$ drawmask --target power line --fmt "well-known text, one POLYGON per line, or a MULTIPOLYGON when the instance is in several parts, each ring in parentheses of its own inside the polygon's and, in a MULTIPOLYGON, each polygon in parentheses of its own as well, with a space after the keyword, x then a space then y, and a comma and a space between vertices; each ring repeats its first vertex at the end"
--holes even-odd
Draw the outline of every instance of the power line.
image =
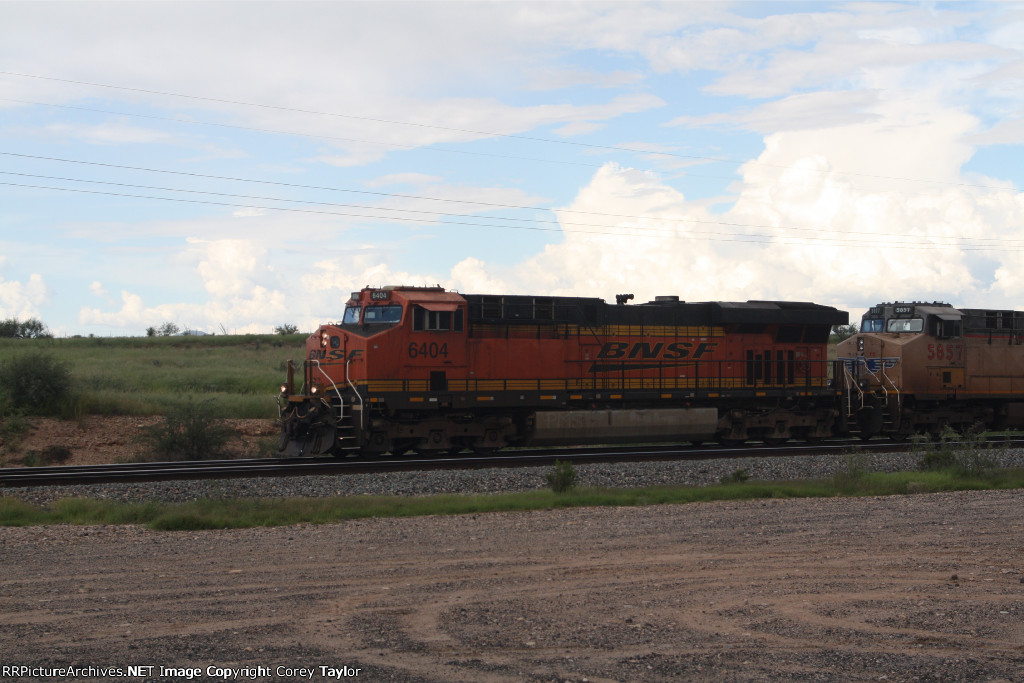
MULTIPOLYGON (((1 155, 67 163, 214 179, 257 183, 309 189, 340 191, 344 193, 362 194, 393 199, 409 199, 464 204, 492 209, 505 209, 529 211, 553 211, 543 207, 477 202, 409 195, 317 185, 307 185, 277 181, 203 174, 184 171, 175 171, 28 155, 0 152, 1 155)), ((845 237, 863 236, 877 239, 879 232, 830 230, 822 228, 799 227, 688 218, 564 210, 558 210, 563 213, 648 221, 703 224, 748 229, 763 229, 811 232, 820 236, 827 233, 840 234, 845 237)), ((434 215, 463 215, 449 212, 438 212, 410 209, 394 209, 385 207, 275 198, 257 197, 235 194, 218 193, 208 190, 185 189, 96 180, 50 176, 2 171, 1 173, 75 182, 90 182, 148 189, 152 189, 277 202, 291 202, 329 206, 338 206, 383 211, 398 211, 434 215)), ((615 225, 520 218, 489 217, 493 220, 516 220, 554 224, 609 228, 615 225)), ((1023 241, 991 238, 950 238, 958 241, 971 243, 988 242, 996 244, 1009 244, 1023 241)), ((827 238, 797 236, 793 239, 822 240, 827 238)), ((660 229, 635 226, 634 230, 660 229)), ((719 232, 707 231, 699 234, 723 234, 719 232)), ((898 244, 920 244, 917 242, 903 242, 898 244)), ((780 236, 756 236, 777 238, 780 236)), ((891 241, 886 246, 897 244, 891 241)), ((387 216, 376 216, 383 220, 387 216)), ((912 238, 904 235, 899 238, 912 238)))
MULTIPOLYGON (((955 242, 941 242, 929 237, 926 241, 888 241, 883 244, 854 240, 814 237, 725 233, 706 231, 680 234, 675 232, 649 233, 644 236, 677 239, 691 239, 695 236, 703 236, 714 242, 733 242, 757 244, 771 244, 775 243, 814 246, 838 246, 855 248, 928 249, 957 247, 965 251, 985 251, 997 249, 1015 251, 1024 250, 1024 246, 1017 248, 1003 244, 968 246, 955 242)), ((174 202, 276 211, 280 211, 364 219, 411 222, 422 222, 422 219, 393 216, 388 216, 274 206, 257 206, 250 203, 237 203, 132 194, 75 188, 68 188, 5 182, 0 181, 0 185, 26 188, 174 202)), ((623 237, 636 237, 635 232, 624 231, 619 225, 619 230, 607 231, 568 229, 564 227, 545 227, 526 225, 499 224, 465 221, 438 220, 437 225, 574 233, 623 237)), ((285 201, 298 202, 302 200, 261 198, 262 201, 285 201)), ((189 190, 171 190, 175 191, 220 194, 189 190)), ((953 238, 964 242, 968 238, 953 238)), ((120 183, 109 183, 116 185, 125 185, 120 183)), ((85 182, 104 182, 100 181, 80 181, 85 182)), ((631 230, 644 230, 638 227, 631 230)))
MULTIPOLYGON (((130 188, 208 195, 249 200, 297 203, 311 205, 330 206, 433 216, 446 216, 463 215, 444 212, 309 200, 249 195, 200 190, 152 186, 110 181, 53 176, 5 171, 0 170, 0 174, 70 182, 99 184, 130 188)), ((859 231, 845 231, 750 224, 741 224, 684 218, 618 216, 674 224, 710 224, 730 227, 816 233, 817 237, 807 237, 802 239, 831 240, 821 235, 832 234, 848 237, 864 236, 877 237, 878 233, 859 231)), ((931 238, 933 244, 952 246, 976 243, 991 247, 1002 245, 1024 243, 1024 240, 999 238, 940 238, 931 238)), ((508 222, 512 221, 554 225, 609 229, 623 229, 627 226, 537 219, 490 216, 487 220, 508 222)), ((628 226, 627 234, 635 235, 637 231, 659 237, 667 227, 628 226)), ((690 235, 736 235, 736 233, 727 233, 706 231, 701 233, 689 232, 690 235)), ((905 239, 897 242, 890 240, 886 245, 901 244, 919 244, 919 241, 905 239)), ((746 237, 785 237, 785 235, 766 235, 755 233, 745 233, 746 237)), ((378 220, 390 220, 395 216, 377 215, 378 220)), ((603 232, 598 234, 620 234, 615 232, 603 232)), ((900 238, 911 237, 902 234, 900 238)))
POLYGON ((655 154, 682 158, 739 163, 731 160, 722 160, 665 152, 655 152, 619 146, 612 146, 574 141, 484 131, 462 128, 419 123, 298 108, 187 94, 123 86, 5 71, 0 71, 0 75, 14 76, 111 89, 235 105, 274 110, 364 121, 472 134, 487 137, 496 137, 566 145, 586 148, 622 151, 641 154, 655 154))
MULTIPOLYGON (((0 98, 0 101, 5 101, 64 109, 162 121, 186 125, 199 125, 225 128, 280 135, 286 135, 316 139, 377 145, 407 150, 417 150, 422 146, 377 141, 373 140, 271 129, 215 122, 188 120, 166 116, 114 111, 96 108, 40 102, 10 98, 0 98)), ((602 164, 592 164, 581 162, 472 151, 431 146, 429 150, 455 154, 536 162, 599 168, 602 164)))
MULTIPOLYGON (((644 155, 652 155, 697 161, 724 163, 735 165, 753 164, 764 167, 791 170, 794 166, 754 161, 741 161, 730 159, 635 148, 625 146, 609 145, 496 132, 395 120, 382 118, 281 106, 173 92, 84 81, 1 70, 0 75, 4 75, 148 94, 272 110, 331 117, 470 134, 486 137, 512 139, 593 149, 609 150, 644 155)), ((1005 189, 1001 187, 960 182, 881 175, 849 171, 804 169, 809 172, 825 175, 835 174, 874 179, 990 189, 1005 189)))
MULTIPOLYGON (((283 182, 210 175, 168 170, 126 166, 104 163, 20 154, 0 151, 2 155, 25 157, 42 160, 178 175, 201 178, 265 184, 296 188, 355 193, 392 198, 440 201, 501 209, 540 211, 553 211, 544 207, 478 202, 413 195, 296 184, 283 182)), ((692 218, 673 218, 661 216, 619 214, 566 210, 559 210, 563 213, 632 220, 647 220, 660 222, 701 224, 746 229, 764 229, 780 231, 805 232, 821 235, 830 233, 847 237, 860 235, 877 238, 878 233, 858 231, 840 231, 817 228, 808 228, 715 221, 692 218)), ((462 215, 443 212, 335 203, 309 200, 297 200, 214 192, 202 190, 192 190, 39 175, 10 172, 0 172, 10 175, 16 175, 74 182, 90 182, 136 188, 180 192, 187 192, 270 201, 284 201, 385 211, 399 211, 435 215, 462 215)), ((566 225, 607 228, 617 227, 606 224, 599 225, 560 220, 543 221, 536 219, 515 219, 491 216, 491 220, 514 220, 566 225)), ((1021 241, 995 238, 951 238, 971 242, 985 241, 1003 244, 1021 241)), ((651 229, 635 225, 634 230, 646 231, 651 229)), ((824 239, 817 237, 807 237, 803 239, 824 239)), ((915 244, 918 242, 902 242, 902 244, 915 244)), ((383 215, 377 219, 387 219, 383 215)), ((722 234, 707 232, 703 234, 722 234)))

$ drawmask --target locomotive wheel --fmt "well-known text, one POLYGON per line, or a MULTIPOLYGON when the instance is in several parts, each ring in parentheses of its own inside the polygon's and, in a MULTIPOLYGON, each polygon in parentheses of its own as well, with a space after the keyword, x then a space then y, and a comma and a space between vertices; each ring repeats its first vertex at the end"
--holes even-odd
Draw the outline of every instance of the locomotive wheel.
POLYGON ((801 440, 808 444, 816 444, 822 442, 822 437, 817 435, 812 434, 811 428, 807 427, 801 427, 793 429, 793 437, 798 440, 801 440))
POLYGON ((457 455, 469 447, 468 439, 464 437, 454 437, 450 439, 452 446, 446 451, 450 455, 455 456, 457 455))
POLYGON ((417 442, 414 448, 419 455, 426 457, 434 457, 448 452, 452 445, 441 430, 432 430, 425 439, 422 439, 417 442))
POLYGON ((488 430, 483 436, 475 439, 470 445, 471 450, 478 455, 489 455, 495 453, 504 443, 499 433, 495 430, 488 430))
POLYGON ((392 443, 391 454, 394 456, 399 457, 408 453, 412 450, 416 440, 410 439, 395 439, 392 443))

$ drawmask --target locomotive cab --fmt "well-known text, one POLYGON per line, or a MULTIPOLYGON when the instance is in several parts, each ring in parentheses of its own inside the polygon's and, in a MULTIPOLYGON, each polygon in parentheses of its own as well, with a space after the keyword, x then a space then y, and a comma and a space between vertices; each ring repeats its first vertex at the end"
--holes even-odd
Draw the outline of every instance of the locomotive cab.
MULTIPOLYGON (((403 407, 378 405, 383 391, 405 396, 411 391, 446 392, 450 376, 464 370, 466 362, 465 301, 461 296, 438 287, 369 287, 351 294, 340 322, 324 324, 307 339, 301 387, 296 388, 295 367, 289 362, 288 379, 281 389, 281 421, 283 426, 280 450, 288 455, 310 455, 329 452, 390 450, 391 444, 378 435, 375 445, 369 410, 395 410, 403 407)), ((451 402, 435 395, 431 399, 432 407, 444 407, 451 402)))
POLYGON ((860 333, 838 344, 838 355, 844 366, 844 395, 848 415, 856 420, 862 437, 868 438, 883 431, 900 439, 920 430, 936 430, 937 424, 924 424, 908 418, 910 408, 923 400, 930 400, 935 391, 943 396, 964 390, 963 345, 956 342, 962 338, 962 312, 945 303, 898 302, 876 305, 863 315, 860 333))
POLYGON ((938 434, 947 425, 961 432, 979 425, 995 428, 1024 424, 1024 379, 1024 348, 1020 347, 1024 332, 1024 315, 1011 311, 992 311, 954 308, 947 303, 893 303, 874 306, 864 315, 860 332, 839 344, 837 353, 844 366, 846 407, 865 437, 884 432, 900 439, 914 433, 938 434))

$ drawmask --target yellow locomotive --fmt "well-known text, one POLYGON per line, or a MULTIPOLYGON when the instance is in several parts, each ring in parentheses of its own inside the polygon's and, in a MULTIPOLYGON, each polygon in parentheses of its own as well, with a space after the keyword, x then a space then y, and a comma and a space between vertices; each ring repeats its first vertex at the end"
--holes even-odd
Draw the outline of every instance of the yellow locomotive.
POLYGON ((898 302, 875 305, 864 314, 859 333, 841 342, 837 348, 843 375, 843 411, 865 438, 884 433, 900 439, 919 432, 937 434, 947 425, 960 432, 979 424, 990 429, 1018 428, 1024 426, 1024 313, 1007 310, 957 309, 946 303, 898 302))

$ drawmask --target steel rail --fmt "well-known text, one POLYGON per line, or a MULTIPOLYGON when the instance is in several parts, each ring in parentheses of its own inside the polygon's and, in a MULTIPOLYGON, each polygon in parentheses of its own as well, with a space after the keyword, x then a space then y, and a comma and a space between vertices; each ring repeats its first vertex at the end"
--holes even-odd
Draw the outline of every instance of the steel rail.
MULTIPOLYGON (((231 460, 125 463, 106 465, 31 467, 15 467, 0 469, 0 488, 127 482, 356 474, 453 469, 470 469, 550 466, 559 461, 581 464, 684 460, 703 460, 799 456, 808 457, 846 452, 895 452, 909 450, 908 444, 879 439, 870 441, 852 440, 828 440, 813 444, 798 443, 776 446, 750 444, 739 447, 698 448, 674 445, 514 450, 488 455, 460 455, 399 457, 367 459, 335 457, 275 458, 231 460)), ((1009 447, 1024 447, 1024 440, 996 438, 988 443, 1009 447)), ((951 447, 971 443, 948 442, 951 447)))

